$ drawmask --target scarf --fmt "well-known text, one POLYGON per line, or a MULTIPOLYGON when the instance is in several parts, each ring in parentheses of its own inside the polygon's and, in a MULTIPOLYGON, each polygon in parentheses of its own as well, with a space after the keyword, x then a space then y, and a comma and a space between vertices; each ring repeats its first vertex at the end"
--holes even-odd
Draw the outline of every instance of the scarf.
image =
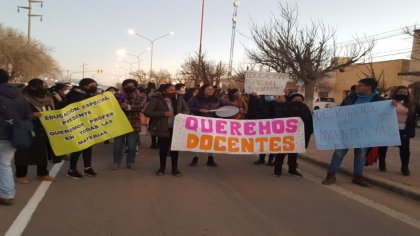
POLYGON ((354 104, 360 104, 370 102, 374 96, 375 96, 379 93, 375 90, 372 94, 365 96, 360 94, 356 94, 357 98, 354 104))
POLYGON ((49 110, 53 110, 55 109, 52 97, 48 95, 46 95, 43 97, 36 97, 26 94, 25 97, 37 110, 37 111, 41 112, 49 110))

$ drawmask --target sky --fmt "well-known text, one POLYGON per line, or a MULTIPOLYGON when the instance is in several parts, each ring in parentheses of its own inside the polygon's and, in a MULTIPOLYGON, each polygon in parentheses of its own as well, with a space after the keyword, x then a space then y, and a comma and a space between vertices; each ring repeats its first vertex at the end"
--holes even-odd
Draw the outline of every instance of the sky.
MULTIPOLYGON (((137 68, 137 57, 125 55, 122 61, 118 61, 118 49, 125 49, 128 53, 136 55, 144 52, 140 57, 140 68, 148 72, 150 68, 150 52, 144 50, 151 46, 150 42, 138 36, 128 34, 128 29, 133 29, 139 34, 152 40, 173 31, 173 36, 166 36, 154 42, 153 70, 165 69, 175 75, 187 58, 195 55, 198 51, 200 40, 200 28, 202 0, 43 0, 43 7, 36 3, 32 3, 32 14, 44 15, 42 22, 36 17, 32 17, 31 36, 51 49, 51 54, 59 63, 63 71, 63 78, 70 75, 74 78, 81 77, 82 65, 85 64, 86 76, 93 77, 101 83, 110 85, 119 81, 124 74, 128 72, 131 62, 133 70, 137 68), (99 69, 103 70, 101 74, 95 73, 99 69)), ((260 26, 270 21, 275 15, 279 15, 278 7, 280 3, 298 4, 299 18, 302 25, 308 24, 313 19, 336 29, 337 42, 347 42, 358 36, 375 36, 376 44, 373 53, 373 60, 409 59, 413 39, 402 33, 402 27, 416 25, 420 29, 420 0, 354 0, 350 1, 338 0, 299 0, 295 1, 275 0, 240 0, 233 58, 233 69, 246 64, 247 60, 244 48, 254 48, 253 43, 250 39, 250 27, 253 23, 260 26)), ((228 65, 230 52, 232 30, 233 0, 206 0, 204 4, 203 51, 208 59, 228 65)), ((17 6, 28 6, 28 0, 0 0, 0 23, 5 27, 14 28, 26 35, 28 24, 27 10, 22 9, 17 13, 17 6)))

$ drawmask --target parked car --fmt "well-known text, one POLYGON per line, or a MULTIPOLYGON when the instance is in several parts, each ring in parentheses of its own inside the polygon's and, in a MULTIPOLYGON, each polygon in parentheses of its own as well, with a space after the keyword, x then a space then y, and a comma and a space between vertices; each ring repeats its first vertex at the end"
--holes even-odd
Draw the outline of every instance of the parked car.
POLYGON ((313 110, 316 110, 326 108, 330 108, 335 107, 338 105, 335 103, 335 99, 330 97, 318 97, 320 98, 315 98, 313 102, 313 110))

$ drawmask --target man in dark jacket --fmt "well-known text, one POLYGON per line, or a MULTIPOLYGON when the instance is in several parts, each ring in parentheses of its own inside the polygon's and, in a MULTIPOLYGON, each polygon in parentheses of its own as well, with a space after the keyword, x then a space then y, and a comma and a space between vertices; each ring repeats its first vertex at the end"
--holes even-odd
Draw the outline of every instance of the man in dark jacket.
MULTIPOLYGON (((75 179, 79 179, 83 177, 77 170, 77 164, 80 154, 84 153, 83 154, 84 166, 84 175, 93 177, 98 174, 93 170, 91 163, 92 155, 92 146, 81 151, 75 152, 70 155, 70 167, 67 173, 67 176, 75 179)), ((83 78, 79 83, 79 87, 73 87, 67 95, 67 99, 69 104, 78 102, 84 100, 93 96, 97 95, 97 82, 90 78, 83 78)))
MULTIPOLYGON (((341 106, 351 105, 356 104, 361 104, 371 102, 381 101, 386 100, 380 96, 376 90, 377 86, 377 81, 373 78, 366 78, 358 81, 358 84, 356 88, 356 93, 351 94, 342 102, 341 106)), ((352 183, 365 187, 370 186, 364 180, 362 176, 363 170, 365 163, 365 158, 368 148, 354 148, 354 163, 353 178, 352 183)), ((329 185, 335 183, 336 179, 335 174, 339 168, 344 157, 347 153, 349 149, 337 149, 334 153, 329 167, 326 179, 321 183, 325 185, 329 185)))
POLYGON ((29 105, 23 96, 20 90, 7 84, 9 77, 8 73, 4 70, 0 68, 0 205, 12 205, 15 194, 15 187, 11 163, 16 149, 12 145, 10 141, 11 131, 11 126, 9 122, 14 119, 23 119, 21 120, 31 119, 31 113, 29 105))

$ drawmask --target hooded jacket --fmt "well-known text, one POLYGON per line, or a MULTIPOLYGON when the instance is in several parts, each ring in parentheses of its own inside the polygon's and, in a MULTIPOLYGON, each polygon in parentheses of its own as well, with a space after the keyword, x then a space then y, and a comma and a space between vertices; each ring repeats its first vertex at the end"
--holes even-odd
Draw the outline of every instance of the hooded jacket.
POLYGON ((20 90, 12 86, 5 83, 0 83, 0 140, 6 140, 10 139, 11 133, 11 126, 6 120, 12 119, 16 119, 27 120, 32 118, 32 115, 29 104, 22 94, 20 90))

